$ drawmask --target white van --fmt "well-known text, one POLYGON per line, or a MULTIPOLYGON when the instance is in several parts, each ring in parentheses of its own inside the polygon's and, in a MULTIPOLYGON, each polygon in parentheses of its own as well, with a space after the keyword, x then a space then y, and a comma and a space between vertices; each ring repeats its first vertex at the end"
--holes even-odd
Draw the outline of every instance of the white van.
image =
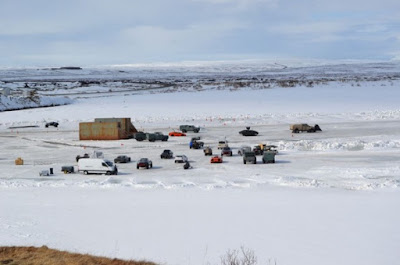
POLYGON ((78 162, 78 172, 82 172, 85 174, 93 173, 98 174, 104 174, 109 175, 113 174, 117 175, 118 171, 117 168, 111 161, 102 159, 94 158, 86 158, 84 159, 80 159, 78 162))

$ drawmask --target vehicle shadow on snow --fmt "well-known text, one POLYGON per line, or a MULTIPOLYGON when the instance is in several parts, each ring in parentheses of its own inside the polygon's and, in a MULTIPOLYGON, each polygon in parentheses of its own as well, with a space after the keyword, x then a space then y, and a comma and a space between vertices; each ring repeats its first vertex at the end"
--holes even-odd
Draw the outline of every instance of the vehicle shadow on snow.
POLYGON ((144 168, 138 168, 140 169, 135 168, 135 170, 152 170, 156 169, 155 170, 164 168, 161 166, 153 166, 153 167, 148 169, 143 167, 144 168))
POLYGON ((284 164, 293 163, 291 161, 285 160, 277 160, 276 159, 275 164, 284 164))

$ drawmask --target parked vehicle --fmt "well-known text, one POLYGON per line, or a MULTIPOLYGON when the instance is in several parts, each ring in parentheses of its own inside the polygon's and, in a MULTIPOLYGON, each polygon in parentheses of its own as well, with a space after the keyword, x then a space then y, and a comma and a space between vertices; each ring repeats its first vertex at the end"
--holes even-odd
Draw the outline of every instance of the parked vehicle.
POLYGON ((263 163, 275 163, 275 157, 276 153, 273 151, 264 151, 263 157, 262 159, 263 163))
POLYGON ((163 159, 169 159, 173 158, 173 152, 170 150, 167 149, 163 151, 160 156, 162 160, 163 159))
POLYGON ((297 133, 306 131, 306 132, 310 133, 318 131, 322 131, 318 124, 311 126, 307 124, 293 124, 291 125, 290 126, 290 130, 292 130, 292 133, 297 133))
POLYGON ((217 155, 215 156, 213 156, 210 161, 210 163, 222 163, 223 161, 222 157, 217 155))
POLYGON ((150 133, 138 132, 133 135, 133 138, 137 140, 138 141, 142 141, 147 140, 151 142, 160 141, 167 141, 169 138, 169 136, 164 134, 160 132, 150 133))
POLYGON ((204 144, 204 142, 200 141, 199 142, 200 138, 201 137, 194 137, 196 138, 192 138, 189 144, 191 150, 192 149, 199 149, 203 148, 204 144))
POLYGON ((61 172, 64 172, 66 174, 70 173, 74 173, 74 166, 62 166, 61 168, 61 172))
POLYGON ((147 139, 147 137, 146 133, 142 132, 136 132, 138 133, 134 133, 133 138, 137 140, 138 141, 142 141, 147 139))
POLYGON ((48 170, 43 170, 39 172, 39 176, 50 176, 50 174, 48 170))
POLYGON ((85 153, 85 154, 81 156, 82 155, 77 155, 76 158, 76 162, 78 162, 78 161, 83 158, 87 159, 85 158, 90 158, 89 154, 85 153))
POLYGON ((167 141, 169 137, 168 135, 164 135, 164 134, 160 132, 156 132, 154 133, 147 133, 147 138, 150 142, 159 141, 157 140, 162 141, 167 141))
POLYGON ((251 147, 249 146, 241 146, 239 150, 238 149, 238 154, 242 156, 243 156, 245 152, 249 152, 251 151, 251 147))
POLYGON ((114 163, 127 163, 131 162, 131 158, 125 155, 119 155, 121 156, 117 156, 114 160, 114 163))
POLYGON ((232 156, 232 151, 230 147, 224 147, 221 151, 221 156, 232 156))
POLYGON ((46 129, 47 128, 50 126, 56 127, 57 128, 59 124, 58 122, 47 122, 45 125, 46 129))
POLYGON ((118 174, 118 170, 117 168, 111 161, 103 159, 97 158, 87 158, 85 159, 80 159, 78 162, 78 172, 82 172, 86 175, 91 173, 100 174, 112 175, 113 174, 117 175, 118 174))
POLYGON ((148 169, 153 167, 152 161, 147 158, 141 158, 137 163, 137 169, 142 168, 140 167, 144 167, 144 168, 148 169))
POLYGON ((243 156, 243 162, 244 164, 251 163, 256 164, 256 156, 254 152, 245 152, 243 156))
POLYGON ((186 136, 186 134, 182 132, 178 132, 174 131, 175 132, 171 132, 170 131, 169 136, 175 137, 175 136, 179 137, 182 136, 186 136))
POLYGON ((210 155, 211 157, 212 153, 213 155, 211 147, 207 147, 203 149, 204 155, 206 156, 210 155))
POLYGON ((257 155, 263 155, 264 151, 261 147, 260 145, 257 145, 253 147, 253 152, 257 155))
POLYGON ((238 133, 244 136, 257 136, 258 134, 258 132, 254 130, 251 130, 250 127, 246 127, 246 130, 243 130, 238 133))
POLYGON ((274 154, 278 154, 277 146, 273 145, 264 145, 264 152, 266 151, 270 151, 276 153, 274 154))
POLYGON ((226 140, 222 140, 218 142, 218 147, 216 148, 220 149, 223 149, 224 147, 228 147, 228 141, 226 140))
POLYGON ((173 162, 178 163, 184 163, 188 162, 188 157, 187 159, 186 155, 179 155, 175 156, 175 161, 173 162))
POLYGON ((200 131, 200 127, 197 127, 193 125, 180 125, 179 130, 180 130, 184 133, 191 131, 196 132, 194 133, 198 133, 200 131))

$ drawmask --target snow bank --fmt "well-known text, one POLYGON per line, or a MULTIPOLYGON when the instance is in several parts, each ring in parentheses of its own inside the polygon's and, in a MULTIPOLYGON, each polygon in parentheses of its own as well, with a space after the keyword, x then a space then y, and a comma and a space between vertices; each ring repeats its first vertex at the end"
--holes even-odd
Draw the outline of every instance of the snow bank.
POLYGON ((44 96, 24 97, 20 97, 6 96, 0 95, 0 111, 4 111, 24 109, 32 108, 45 107, 58 106, 63 105, 70 104, 74 101, 66 97, 50 97, 44 96))

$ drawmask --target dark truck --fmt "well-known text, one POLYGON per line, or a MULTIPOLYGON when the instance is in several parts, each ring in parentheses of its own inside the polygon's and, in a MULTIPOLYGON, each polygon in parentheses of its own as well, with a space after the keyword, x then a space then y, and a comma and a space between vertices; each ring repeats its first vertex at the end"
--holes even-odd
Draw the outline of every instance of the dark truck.
POLYGON ((142 141, 147 140, 151 142, 160 141, 167 141, 169 137, 168 135, 165 135, 160 132, 150 133, 138 132, 134 134, 133 138, 137 140, 138 141, 142 141))
POLYGON ((189 132, 187 131, 192 131, 196 133, 198 133, 200 131, 200 127, 197 127, 193 125, 180 125, 179 130, 183 132, 184 133, 189 132))
POLYGON ((275 163, 275 158, 276 152, 272 151, 266 151, 268 150, 264 151, 262 160, 264 164, 265 163, 275 163))
POLYGON ((256 164, 256 156, 254 152, 245 152, 243 156, 243 163, 245 164, 249 163, 256 164))

